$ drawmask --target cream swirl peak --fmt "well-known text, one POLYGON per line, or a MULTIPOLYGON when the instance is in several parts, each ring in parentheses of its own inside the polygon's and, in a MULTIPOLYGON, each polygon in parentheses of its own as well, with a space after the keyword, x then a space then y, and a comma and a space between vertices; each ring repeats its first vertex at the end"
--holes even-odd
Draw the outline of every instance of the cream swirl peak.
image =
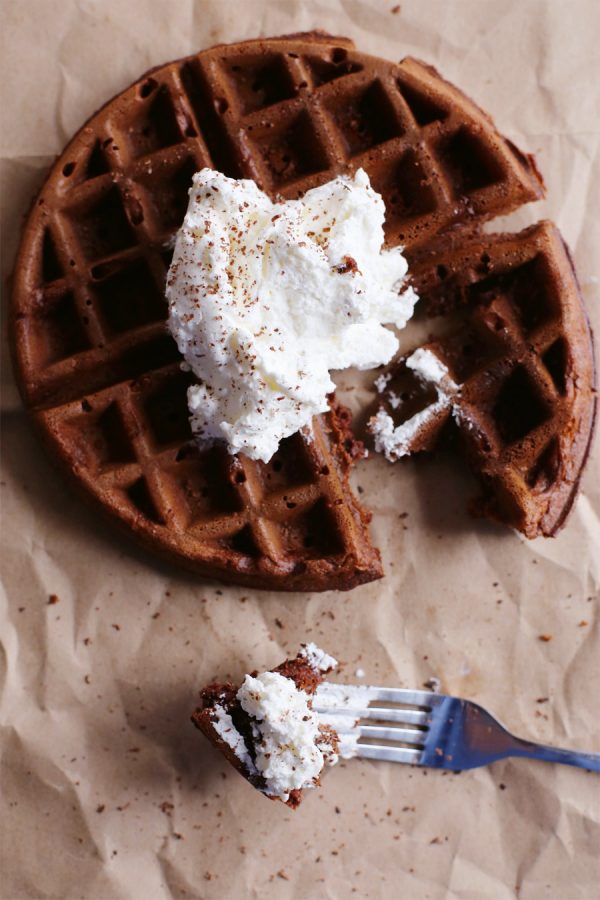
POLYGON ((400 248, 383 249, 385 208, 382 198, 371 188, 367 174, 359 169, 352 178, 341 176, 306 193, 301 199, 273 203, 251 180, 233 180, 208 168, 194 175, 187 213, 177 238, 166 291, 169 308, 169 328, 187 365, 199 381, 187 390, 192 430, 201 443, 225 441, 230 451, 268 462, 282 439, 310 425, 313 416, 328 410, 327 396, 335 389, 329 371, 354 367, 367 370, 389 362, 398 348, 397 338, 384 324, 402 328, 411 316, 417 297, 404 283, 408 267, 400 248))

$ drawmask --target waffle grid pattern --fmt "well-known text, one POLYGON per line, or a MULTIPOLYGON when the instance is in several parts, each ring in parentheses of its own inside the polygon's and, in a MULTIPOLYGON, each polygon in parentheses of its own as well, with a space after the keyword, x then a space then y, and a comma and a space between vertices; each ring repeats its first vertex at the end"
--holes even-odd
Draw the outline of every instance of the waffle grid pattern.
POLYGON ((378 556, 368 543, 363 516, 346 483, 347 460, 339 460, 326 423, 317 424, 313 443, 299 436, 279 451, 284 471, 301 458, 303 477, 273 493, 263 464, 211 454, 178 457, 190 436, 185 405, 186 380, 179 371, 177 349, 164 327, 166 308, 163 292, 175 232, 183 219, 192 173, 207 165, 236 177, 251 177, 272 195, 295 196, 339 173, 364 166, 387 203, 389 240, 417 244, 446 225, 472 215, 484 218, 538 196, 541 188, 523 158, 513 153, 483 114, 424 65, 409 60, 396 66, 356 54, 344 44, 278 41, 268 53, 262 44, 214 49, 152 72, 93 117, 66 149, 49 178, 27 225, 15 295, 14 329, 22 391, 44 433, 81 481, 108 509, 189 562, 216 565, 227 556, 240 577, 252 569, 254 581, 296 572, 295 588, 349 586, 380 574, 378 556), (324 572, 303 573, 313 560, 328 563, 324 572), (158 395, 160 415, 151 416, 158 395))
POLYGON ((80 443, 83 475, 100 495, 121 492, 144 517, 157 526, 167 526, 169 532, 252 559, 260 557, 272 561, 273 574, 280 568, 300 576, 306 569, 308 561, 353 551, 352 529, 344 517, 346 499, 341 482, 331 470, 334 463, 326 429, 316 422, 312 441, 299 434, 285 440, 269 465, 230 455, 219 447, 201 453, 190 441, 184 393, 175 386, 183 377, 177 364, 129 383, 121 383, 96 394, 91 402, 84 400, 43 412, 47 427, 72 450, 80 443), (173 398, 179 400, 179 408, 174 407, 173 398))
POLYGON ((172 239, 184 215, 192 172, 209 165, 235 177, 251 177, 272 195, 295 196, 348 168, 365 167, 386 203, 388 231, 392 239, 412 245, 468 212, 477 212, 477 195, 493 209, 495 188, 517 180, 514 159, 502 149, 494 130, 452 103, 452 90, 440 78, 434 79, 440 100, 430 99, 432 75, 412 61, 374 73, 347 59, 345 49, 337 48, 328 60, 287 52, 265 56, 200 57, 161 70, 136 86, 139 107, 132 113, 129 105, 99 120, 100 134, 89 125, 83 143, 65 154, 57 197, 43 236, 42 289, 47 316, 41 327, 51 333, 46 349, 48 400, 54 395, 52 382, 70 379, 70 367, 52 365, 94 348, 104 349, 109 357, 123 356, 135 342, 162 338, 166 310, 162 298, 172 239), (419 87, 415 69, 424 81, 419 87), (315 69, 316 61, 329 69, 315 69))
POLYGON ((437 398, 400 360, 383 392, 382 405, 398 426, 416 412, 430 408, 432 415, 426 422, 427 435, 415 435, 414 449, 432 449, 450 417, 460 433, 469 463, 498 495, 497 515, 512 518, 511 523, 529 537, 552 532, 562 520, 580 471, 593 420, 593 370, 589 335, 581 310, 576 283, 560 239, 550 223, 542 223, 520 236, 495 236, 479 241, 475 255, 463 251, 460 270, 450 273, 441 258, 427 271, 415 271, 415 280, 432 312, 440 295, 452 298, 451 305, 467 312, 468 320, 445 336, 424 346, 446 365, 457 390, 445 391, 449 401, 443 409, 431 410, 437 398), (393 399, 403 395, 410 400, 410 407, 393 399))

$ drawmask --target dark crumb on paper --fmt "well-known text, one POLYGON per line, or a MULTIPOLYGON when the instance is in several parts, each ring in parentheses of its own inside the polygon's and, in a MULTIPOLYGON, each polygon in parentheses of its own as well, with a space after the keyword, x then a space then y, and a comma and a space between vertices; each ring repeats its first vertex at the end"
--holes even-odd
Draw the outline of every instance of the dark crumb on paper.
POLYGON ((499 789, 503 791, 506 789, 506 785, 504 783, 500 783, 499 785, 499 789))
POLYGON ((83 642, 85 646, 88 646, 91 642, 91 638, 87 637, 85 637, 83 642))
POLYGON ((21 613, 25 611, 25 607, 19 607, 18 610, 19 613, 21 613))
POLYGON ((207 872, 204 873, 204 879, 208 881, 211 881, 213 877, 213 874, 207 871, 207 872))
POLYGON ((435 837, 429 842, 431 846, 432 845, 440 844, 442 843, 442 839, 439 837, 435 837))
POLYGON ((277 877, 283 880, 288 881, 289 881, 289 877, 285 872, 284 870, 279 870, 277 873, 277 877))
POLYGON ((84 677, 84 681, 88 686, 91 682, 90 675, 88 674, 87 673, 84 677))
POLYGON ((111 626, 114 630, 119 631, 120 631, 120 626, 117 624, 113 623, 111 626))
POLYGON ((340 813, 341 815, 341 811, 340 807, 336 806, 333 808, 335 809, 335 813, 339 815, 340 813))
POLYGON ((275 622, 276 626, 280 629, 282 629, 285 627, 279 618, 275 618, 275 622))
POLYGON ((543 642, 549 642, 553 639, 552 635, 546 634, 542 634, 538 636, 538 640, 542 641, 543 642))
POLYGON ((362 486, 358 485, 357 488, 357 490, 359 494, 363 494, 364 493, 364 489, 362 486))
POLYGON ((160 615, 160 612, 157 612, 152 615, 152 619, 158 619, 160 615))
POLYGON ((170 816, 174 808, 174 804, 168 801, 163 801, 159 806, 160 809, 165 815, 170 816))
POLYGON ((183 835, 177 832, 173 832, 173 838, 177 840, 183 840, 183 835))
POLYGON ((96 811, 98 813, 102 813, 105 809, 105 804, 101 804, 97 806, 96 811))
POLYGON ((53 605, 58 603, 59 601, 59 597, 55 594, 50 594, 47 603, 47 605, 53 605))
POLYGON ((398 518, 402 520, 407 518, 408 516, 408 512, 402 512, 402 513, 398 515, 398 518))
POLYGON ((549 701, 549 697, 540 697, 536 699, 536 703, 541 704, 545 703, 549 701))
POLYGON ((585 627, 589 624, 588 621, 584 620, 582 620, 578 623, 578 627, 585 627))
POLYGON ((401 6, 402 5, 398 4, 393 7, 390 9, 391 14, 396 15, 400 13, 401 9, 401 6))

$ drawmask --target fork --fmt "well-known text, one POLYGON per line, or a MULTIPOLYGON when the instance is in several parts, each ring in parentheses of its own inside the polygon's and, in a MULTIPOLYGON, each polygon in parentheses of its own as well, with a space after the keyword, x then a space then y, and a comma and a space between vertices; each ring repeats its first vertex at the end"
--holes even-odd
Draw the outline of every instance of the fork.
POLYGON ((340 755, 346 759, 355 756, 458 771, 483 766, 505 757, 522 757, 570 765, 600 773, 600 754, 579 752, 538 744, 520 739, 511 734, 483 708, 474 702, 428 691, 396 689, 363 685, 349 685, 324 682, 318 687, 313 700, 313 709, 318 713, 321 723, 333 726, 340 736, 340 755))

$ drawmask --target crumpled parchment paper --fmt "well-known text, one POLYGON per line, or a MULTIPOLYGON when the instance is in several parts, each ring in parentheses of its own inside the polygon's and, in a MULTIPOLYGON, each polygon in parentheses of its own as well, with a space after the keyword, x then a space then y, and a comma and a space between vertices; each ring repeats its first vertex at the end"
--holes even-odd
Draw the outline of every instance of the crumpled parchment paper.
MULTIPOLYGON (((479 701, 521 736, 599 752, 599 441, 590 462, 575 511, 559 538, 528 543, 514 534, 469 519, 464 509, 470 483, 449 461, 421 459, 391 468, 376 458, 359 465, 354 478, 374 512, 373 533, 385 559, 386 580, 343 594, 283 596, 203 583, 140 552, 113 534, 70 495, 31 432, 15 388, 3 339, 3 508, 0 685, 2 760, 0 892, 4 898, 348 898, 593 898, 600 885, 600 779, 583 771, 516 760, 457 775, 354 760, 333 768, 296 814, 254 793, 187 720, 204 682, 276 664, 306 639, 314 640, 345 663, 340 677, 398 686, 417 686, 438 677, 443 690, 479 701)), ((558 222, 574 252, 591 318, 600 334, 599 291, 600 6, 596 0, 401 0, 180 0, 176 3, 144 0, 3 0, 1 131, 3 276, 11 269, 22 218, 55 153, 96 108, 151 66, 219 42, 317 28, 353 37, 360 49, 395 59, 412 53, 432 63, 492 113, 502 131, 536 156, 548 184, 548 200, 511 217, 516 226, 547 216, 558 222)), ((359 406, 360 391, 345 394, 359 406)))

